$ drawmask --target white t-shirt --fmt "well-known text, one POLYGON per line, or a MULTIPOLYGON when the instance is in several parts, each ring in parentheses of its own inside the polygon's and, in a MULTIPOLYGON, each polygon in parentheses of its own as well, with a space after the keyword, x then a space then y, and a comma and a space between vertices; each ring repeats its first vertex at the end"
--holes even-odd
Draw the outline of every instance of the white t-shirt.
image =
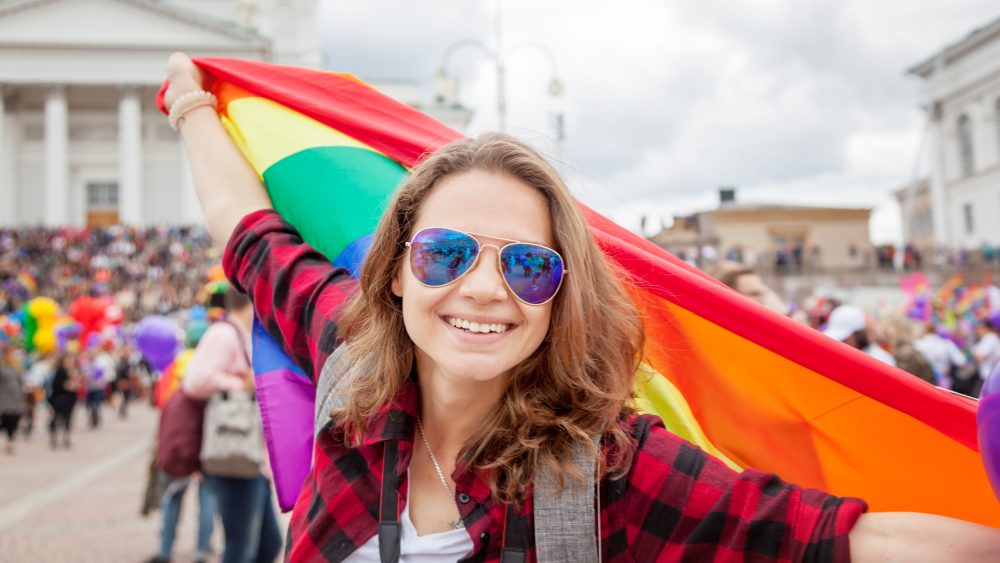
POLYGON ((955 343, 938 335, 928 333, 913 342, 914 348, 925 357, 938 375, 947 377, 951 370, 952 366, 963 366, 968 362, 955 343))
MULTIPOLYGON (((465 529, 453 530, 419 536, 409 515, 409 487, 406 502, 401 518, 401 544, 400 563, 432 563, 458 560, 471 551, 474 543, 465 529)), ((345 563, 380 563, 378 535, 376 534, 345 559, 345 563)))
POLYGON ((973 354, 977 357, 983 358, 980 363, 979 368, 979 374, 983 380, 987 379, 1000 357, 1000 338, 994 332, 989 332, 977 341, 973 349, 973 354))

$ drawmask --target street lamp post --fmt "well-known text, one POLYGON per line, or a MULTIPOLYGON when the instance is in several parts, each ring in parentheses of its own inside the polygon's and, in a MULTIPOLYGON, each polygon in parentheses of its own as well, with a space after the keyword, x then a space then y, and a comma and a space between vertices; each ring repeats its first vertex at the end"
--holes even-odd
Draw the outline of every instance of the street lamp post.
POLYGON ((564 89, 563 83, 559 80, 555 58, 549 50, 539 43, 531 41, 519 42, 500 52, 490 49, 487 45, 480 41, 472 39, 463 39, 451 44, 445 51, 442 62, 437 74, 436 85, 437 100, 441 103, 446 103, 450 97, 453 103, 457 98, 457 81, 449 75, 448 71, 450 60, 454 53, 464 48, 474 48, 485 55, 494 63, 496 75, 498 128, 501 132, 506 130, 507 105, 506 96, 506 63, 512 54, 520 50, 531 49, 541 53, 549 61, 552 77, 548 86, 548 91, 551 96, 556 97, 560 96, 564 89))

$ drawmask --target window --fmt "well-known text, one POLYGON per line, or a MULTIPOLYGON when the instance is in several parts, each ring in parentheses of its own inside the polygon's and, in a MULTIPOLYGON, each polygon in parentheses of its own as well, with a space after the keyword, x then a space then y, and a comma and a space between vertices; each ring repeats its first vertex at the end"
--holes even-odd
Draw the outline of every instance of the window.
POLYGON ((963 114, 958 121, 958 129, 960 154, 962 169, 963 176, 971 176, 975 171, 973 148, 972 125, 968 115, 963 114))
POLYGON ((88 209, 95 210, 101 209, 106 210, 115 210, 118 206, 118 187, 117 183, 111 182, 93 182, 87 184, 87 205, 88 209))
POLYGON ((965 228, 966 234, 973 234, 974 229, 973 214, 973 209, 971 203, 966 203, 963 207, 963 211, 965 228))

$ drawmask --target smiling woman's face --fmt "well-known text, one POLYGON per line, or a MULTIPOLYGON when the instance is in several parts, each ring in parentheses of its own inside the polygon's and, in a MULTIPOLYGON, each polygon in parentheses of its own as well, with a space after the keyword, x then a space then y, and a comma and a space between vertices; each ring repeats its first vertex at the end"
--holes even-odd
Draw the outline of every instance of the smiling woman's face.
MULTIPOLYGON (((506 286, 498 268, 497 248, 483 245, 478 263, 462 277, 451 284, 435 288, 424 286, 414 277, 407 257, 402 260, 392 283, 392 291, 401 298, 405 328, 416 347, 417 365, 422 377, 437 376, 456 381, 489 381, 505 374, 537 349, 547 333, 552 309, 552 301, 542 305, 527 305, 516 298, 506 286), (463 322, 499 325, 501 332, 476 333, 452 325, 463 322)), ((547 201, 538 190, 515 178, 481 170, 473 170, 447 176, 439 181, 422 205, 410 236, 425 228, 439 227, 556 247, 547 201)), ((504 242, 483 238, 484 245, 503 246, 504 242)))

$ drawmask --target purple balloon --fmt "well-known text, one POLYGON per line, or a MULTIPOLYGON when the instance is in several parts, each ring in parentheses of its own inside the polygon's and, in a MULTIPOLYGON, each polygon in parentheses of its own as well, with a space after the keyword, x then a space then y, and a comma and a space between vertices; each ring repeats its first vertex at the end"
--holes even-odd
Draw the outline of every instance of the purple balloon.
POLYGON ((158 371, 164 370, 171 362, 177 354, 179 342, 177 328, 174 322, 164 316, 149 316, 142 320, 137 327, 135 333, 137 347, 149 363, 158 371))
POLYGON ((998 364, 987 379, 981 391, 977 414, 977 425, 979 446, 984 465, 995 494, 1000 501, 1000 364, 998 364))

